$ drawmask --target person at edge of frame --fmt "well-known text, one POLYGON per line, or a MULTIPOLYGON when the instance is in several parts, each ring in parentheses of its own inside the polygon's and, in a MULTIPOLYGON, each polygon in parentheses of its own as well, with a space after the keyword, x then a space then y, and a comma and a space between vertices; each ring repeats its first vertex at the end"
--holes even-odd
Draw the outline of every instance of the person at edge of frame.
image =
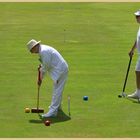
MULTIPOLYGON (((135 92, 127 96, 129 98, 140 99, 140 26, 137 34, 137 38, 132 48, 129 53, 129 56, 132 57, 133 57, 134 53, 134 51, 137 47, 139 57, 138 58, 136 65, 135 71, 136 75, 136 86, 137 88, 135 92)), ((138 10, 138 11, 134 13, 134 14, 136 18, 137 23, 139 23, 140 25, 140 10, 138 10)))

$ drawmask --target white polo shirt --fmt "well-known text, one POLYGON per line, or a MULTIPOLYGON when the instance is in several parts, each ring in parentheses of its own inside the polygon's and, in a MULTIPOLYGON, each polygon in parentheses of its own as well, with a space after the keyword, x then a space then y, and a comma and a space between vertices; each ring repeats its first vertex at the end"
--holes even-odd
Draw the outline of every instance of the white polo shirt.
POLYGON ((41 73, 42 71, 42 74, 43 78, 45 74, 48 70, 48 72, 53 80, 56 81, 58 80, 62 73, 65 73, 63 72, 68 71, 68 65, 67 63, 57 50, 56 50, 53 48, 47 45, 40 44, 40 46, 39 55, 41 60, 42 66, 41 73))
POLYGON ((137 34, 137 43, 136 41, 137 44, 136 45, 138 50, 138 54, 140 54, 140 26, 137 34))

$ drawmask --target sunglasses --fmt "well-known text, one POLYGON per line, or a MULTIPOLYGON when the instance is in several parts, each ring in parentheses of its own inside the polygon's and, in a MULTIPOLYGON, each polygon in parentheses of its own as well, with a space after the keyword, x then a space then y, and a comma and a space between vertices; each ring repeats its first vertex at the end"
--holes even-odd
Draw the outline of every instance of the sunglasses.
POLYGON ((136 16, 136 18, 140 17, 140 15, 138 16, 136 16))

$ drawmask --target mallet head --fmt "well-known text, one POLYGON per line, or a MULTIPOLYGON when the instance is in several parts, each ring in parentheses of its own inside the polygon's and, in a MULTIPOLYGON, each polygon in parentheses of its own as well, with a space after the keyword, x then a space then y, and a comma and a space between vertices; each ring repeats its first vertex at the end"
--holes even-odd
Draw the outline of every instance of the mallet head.
POLYGON ((122 95, 118 95, 118 98, 122 98, 122 95))
POLYGON ((119 98, 126 97, 127 97, 127 94, 123 92, 122 94, 118 95, 119 98))
POLYGON ((33 113, 44 113, 44 109, 38 108, 32 108, 31 111, 33 113))

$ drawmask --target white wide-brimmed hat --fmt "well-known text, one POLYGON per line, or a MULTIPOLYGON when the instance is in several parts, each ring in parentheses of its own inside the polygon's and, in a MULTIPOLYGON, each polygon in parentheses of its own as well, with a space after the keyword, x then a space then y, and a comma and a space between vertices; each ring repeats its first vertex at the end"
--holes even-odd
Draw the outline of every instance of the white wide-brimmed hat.
POLYGON ((31 40, 27 43, 27 47, 29 50, 29 51, 34 47, 42 41, 37 41, 33 39, 31 40))
POLYGON ((139 16, 140 16, 140 10, 138 10, 138 11, 134 13, 134 15, 139 16))

